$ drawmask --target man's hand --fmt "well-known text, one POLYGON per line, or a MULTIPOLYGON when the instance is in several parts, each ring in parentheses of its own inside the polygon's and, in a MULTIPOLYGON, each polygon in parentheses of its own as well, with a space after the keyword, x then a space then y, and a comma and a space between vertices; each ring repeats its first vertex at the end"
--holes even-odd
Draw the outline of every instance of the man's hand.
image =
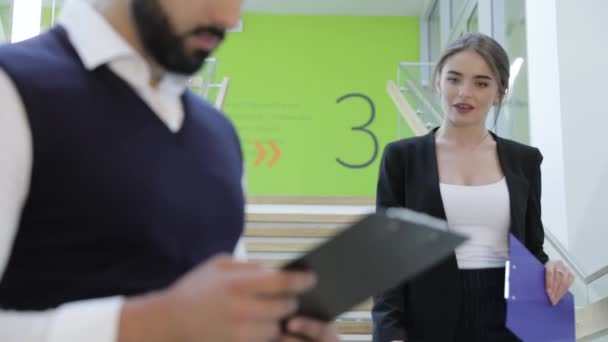
MULTIPOLYGON (((279 322, 297 310, 296 296, 314 286, 315 280, 313 274, 307 273, 270 270, 258 264, 237 262, 226 256, 219 256, 202 265, 183 277, 167 290, 159 293, 133 299, 127 302, 123 309, 120 325, 119 342, 144 341, 172 341, 187 342, 194 341, 235 342, 239 341, 256 342, 267 342, 279 339, 281 334, 279 322)), ((320 333, 321 325, 315 324, 309 325, 308 321, 294 321, 297 329, 307 335, 313 337, 320 333)))
POLYGON ((315 320, 300 317, 296 317, 289 320, 286 327, 287 329, 287 335, 282 336, 278 341, 283 342, 301 342, 305 341, 326 342, 338 342, 339 340, 335 325, 315 320), (301 338, 297 336, 305 337, 301 338))

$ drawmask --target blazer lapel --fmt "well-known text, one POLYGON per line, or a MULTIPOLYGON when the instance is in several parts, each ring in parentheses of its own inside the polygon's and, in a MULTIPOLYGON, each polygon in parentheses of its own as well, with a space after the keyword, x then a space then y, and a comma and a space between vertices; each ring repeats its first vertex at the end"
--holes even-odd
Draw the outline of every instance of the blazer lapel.
POLYGON ((436 129, 434 129, 425 137, 423 154, 425 162, 424 166, 428 173, 427 177, 422 178, 428 182, 425 185, 425 189, 428 189, 427 197, 428 201, 426 203, 430 204, 428 213, 433 216, 445 219, 446 215, 440 190, 438 166, 436 152, 436 147, 434 135, 436 129))
POLYGON ((520 240, 523 241, 524 231, 524 222, 522 222, 521 218, 525 217, 525 212, 529 183, 525 178, 516 172, 515 168, 515 164, 510 153, 509 152, 507 144, 499 137, 492 133, 497 144, 498 157, 508 187, 510 208, 510 232, 520 240))

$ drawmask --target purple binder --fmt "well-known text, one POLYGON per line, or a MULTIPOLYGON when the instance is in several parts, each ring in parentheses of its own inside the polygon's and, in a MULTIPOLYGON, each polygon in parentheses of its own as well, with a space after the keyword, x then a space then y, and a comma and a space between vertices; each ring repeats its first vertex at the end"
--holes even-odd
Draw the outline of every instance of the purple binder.
POLYGON ((525 342, 575 342, 575 321, 574 298, 569 291, 557 305, 553 306, 546 293, 545 282, 545 268, 522 244, 518 239, 510 235, 510 260, 507 272, 508 276, 505 295, 508 294, 507 303, 507 327, 516 335, 525 342))

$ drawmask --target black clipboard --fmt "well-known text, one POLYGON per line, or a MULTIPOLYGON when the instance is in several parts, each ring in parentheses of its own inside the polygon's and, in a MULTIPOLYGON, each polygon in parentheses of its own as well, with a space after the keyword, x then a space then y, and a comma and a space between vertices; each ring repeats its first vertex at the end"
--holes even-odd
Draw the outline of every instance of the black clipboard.
POLYGON ((403 208, 390 208, 383 212, 370 214, 306 254, 281 267, 286 270, 311 270, 317 275, 317 286, 299 297, 299 308, 295 316, 305 316, 329 322, 371 296, 409 280, 438 263, 451 254, 457 246, 466 240, 464 237, 447 231, 447 222, 427 215, 403 208))

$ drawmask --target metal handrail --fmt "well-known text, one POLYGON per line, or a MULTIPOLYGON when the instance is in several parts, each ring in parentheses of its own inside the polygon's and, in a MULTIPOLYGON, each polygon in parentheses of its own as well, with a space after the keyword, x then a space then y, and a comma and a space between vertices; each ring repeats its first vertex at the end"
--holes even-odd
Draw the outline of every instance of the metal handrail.
POLYGON ((546 229, 544 231, 546 241, 547 240, 552 245, 563 260, 572 271, 587 285, 585 281, 586 276, 583 270, 573 258, 570 254, 553 233, 552 233, 546 229))
POLYGON ((586 285, 588 285, 608 274, 608 265, 603 267, 597 271, 587 274, 577 261, 576 262, 572 256, 556 237, 549 231, 545 229, 545 237, 553 246, 557 252, 560 256, 566 263, 576 274, 583 282, 586 285))
POLYGON ((435 66, 436 63, 428 62, 399 62, 399 65, 402 66, 435 66))
POLYGON ((412 94, 419 100, 419 104, 425 109, 436 125, 440 124, 443 120, 440 107, 436 105, 431 95, 427 95, 425 92, 424 86, 415 81, 415 78, 408 69, 408 67, 432 67, 436 64, 432 63, 404 62, 399 63, 398 76, 398 84, 401 91, 405 90, 412 94), (401 78, 402 72, 406 77, 405 83, 401 78))
POLYGON ((406 82, 408 87, 400 88, 400 90, 408 90, 419 99, 424 108, 426 106, 431 115, 436 121, 438 123, 442 123, 443 119, 442 115, 438 109, 433 105, 431 100, 427 98, 419 87, 415 83, 411 78, 406 82))
POLYGON ((585 276, 585 281, 588 285, 589 284, 601 278, 607 274, 608 274, 608 264, 600 269, 590 274, 586 277, 585 276))
POLYGON ((427 133, 428 129, 425 125, 416 114, 414 110, 403 96, 400 91, 396 83, 392 80, 387 82, 387 90, 389 95, 405 121, 409 125, 411 130, 417 135, 423 135, 427 133))
POLYGON ((203 78, 203 83, 201 89, 202 87, 203 94, 202 94, 205 99, 206 97, 207 99, 210 86, 212 83, 217 66, 217 58, 213 57, 211 57, 206 59, 205 64, 207 67, 206 74, 207 77, 203 78))
MULTIPOLYGON (((228 77, 224 77, 222 82, 218 85, 216 86, 220 89, 218 94, 216 98, 215 105, 216 109, 221 110, 223 110, 223 108, 228 89, 229 82, 229 78, 228 77)), ((211 85, 214 86, 216 85, 211 85)))

